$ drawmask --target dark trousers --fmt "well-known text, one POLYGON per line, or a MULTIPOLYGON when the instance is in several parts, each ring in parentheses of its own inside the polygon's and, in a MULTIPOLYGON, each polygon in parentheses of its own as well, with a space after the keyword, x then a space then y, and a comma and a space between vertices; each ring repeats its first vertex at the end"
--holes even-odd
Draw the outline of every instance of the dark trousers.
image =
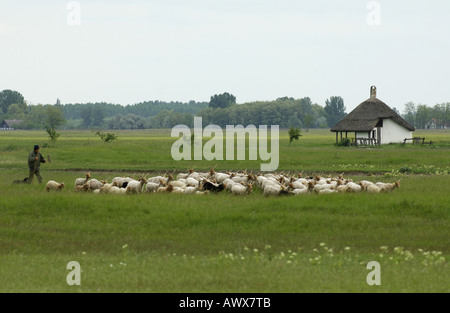
POLYGON ((29 173, 28 184, 31 184, 33 180, 35 174, 38 180, 39 184, 41 184, 43 179, 41 175, 40 174, 40 169, 30 169, 29 173))

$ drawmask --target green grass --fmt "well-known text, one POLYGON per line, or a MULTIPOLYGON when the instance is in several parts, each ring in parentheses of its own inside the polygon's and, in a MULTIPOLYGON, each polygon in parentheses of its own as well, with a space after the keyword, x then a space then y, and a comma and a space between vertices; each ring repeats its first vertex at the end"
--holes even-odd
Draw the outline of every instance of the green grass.
MULTIPOLYGON (((435 171, 450 171, 450 164, 448 156, 450 152, 450 131, 423 131, 415 135, 423 136, 436 142, 434 146, 391 145, 375 148, 346 148, 334 146, 335 135, 327 130, 313 130, 308 133, 304 132, 299 142, 295 142, 290 147, 287 132, 282 130, 280 140, 280 171, 330 172, 349 171, 368 173, 373 173, 397 171, 406 166, 416 173, 427 173, 435 171)), ((168 130, 147 130, 143 131, 118 131, 119 141, 106 145, 91 131, 63 131, 61 137, 56 144, 52 144, 41 152, 45 155, 51 155, 53 163, 46 167, 50 170, 73 169, 143 171, 185 170, 192 167, 205 170, 217 166, 217 169, 259 170, 262 162, 248 161, 174 161, 171 156, 171 147, 177 138, 171 138, 168 130)), ((22 168, 27 155, 35 144, 44 144, 48 142, 45 132, 0 132, 0 165, 4 168, 22 168)))
MULTIPOLYGON (((24 291, 39 292, 369 292, 448 292, 450 246, 449 195, 450 176, 444 173, 449 166, 448 149, 444 147, 410 147, 388 146, 377 149, 337 148, 329 144, 334 140, 326 131, 313 131, 289 148, 283 141, 280 157, 283 169, 325 172, 353 171, 362 173, 373 172, 378 176, 352 176, 355 180, 363 178, 379 181, 390 181, 402 177, 402 187, 391 194, 324 195, 284 198, 265 198, 257 191, 245 199, 224 194, 199 197, 149 194, 122 197, 109 195, 77 194, 72 191, 75 178, 83 176, 83 171, 66 171, 71 168, 88 169, 107 169, 113 172, 92 171, 94 178, 107 179, 123 174, 121 170, 167 170, 194 166, 207 169, 212 165, 205 163, 179 163, 155 155, 170 149, 172 141, 167 132, 120 132, 117 144, 105 145, 88 132, 64 132, 59 143, 43 152, 53 155, 54 163, 42 166, 43 178, 66 182, 67 189, 60 193, 46 193, 41 185, 13 186, 10 181, 25 177, 28 146, 46 141, 44 134, 25 132, 0 134, 0 292, 24 291), (366 264, 371 261, 379 261, 382 267, 382 287, 369 287, 366 283, 366 264), (79 261, 82 268, 82 287, 69 287, 66 283, 66 264, 71 261, 79 261), (403 165, 428 174, 401 175, 396 172, 403 165), (343 155, 338 161, 328 158, 329 153, 343 155), (444 175, 428 175, 433 166, 444 175), (370 160, 375 167, 366 168, 365 160, 370 160), (134 163, 125 159, 135 152, 134 163), (380 250, 382 246, 390 247, 388 251, 380 250), (398 161, 396 154, 406 159, 398 161), (319 244, 326 243, 327 250, 319 244)), ((223 168, 257 169, 259 162, 223 162, 223 168)), ((426 137, 445 143, 450 136, 431 131, 426 137)))

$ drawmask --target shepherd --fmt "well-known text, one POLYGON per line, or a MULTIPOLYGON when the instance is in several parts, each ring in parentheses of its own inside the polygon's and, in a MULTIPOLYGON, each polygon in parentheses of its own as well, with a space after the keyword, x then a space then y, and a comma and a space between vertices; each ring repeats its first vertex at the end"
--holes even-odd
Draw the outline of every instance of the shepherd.
POLYGON ((40 149, 39 145, 35 145, 34 148, 33 152, 30 153, 28 160, 29 171, 28 184, 32 184, 35 175, 37 176, 39 184, 43 183, 42 182, 42 177, 40 174, 40 164, 42 163, 46 163, 46 161, 39 151, 40 149))

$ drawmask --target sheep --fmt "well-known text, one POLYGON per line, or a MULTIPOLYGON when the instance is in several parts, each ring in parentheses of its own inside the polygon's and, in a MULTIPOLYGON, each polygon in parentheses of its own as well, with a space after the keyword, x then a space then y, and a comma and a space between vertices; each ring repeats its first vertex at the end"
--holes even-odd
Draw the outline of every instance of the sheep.
POLYGON ((374 184, 367 186, 367 192, 371 194, 379 194, 381 192, 381 188, 374 184))
POLYGON ((356 193, 360 193, 362 191, 362 187, 359 185, 355 183, 351 182, 347 183, 348 188, 349 186, 348 192, 356 193))
MULTIPOLYGON (((199 185, 199 181, 193 178, 187 178, 184 183, 186 187, 198 187, 199 185)), ((178 181, 183 183, 183 182, 184 181, 180 180, 178 181)))
POLYGON ((157 189, 157 193, 171 193, 173 191, 174 187, 171 185, 167 186, 169 187, 160 187, 157 189))
POLYGON ((338 193, 338 191, 330 189, 324 189, 322 190, 321 191, 320 189, 319 194, 327 194, 338 193))
POLYGON ((187 179, 193 172, 194 174, 194 170, 192 169, 188 171, 190 172, 186 174, 187 173, 182 173, 178 174, 177 179, 187 179))
POLYGON ((232 194, 235 195, 249 195, 251 192, 252 194, 252 186, 251 184, 247 184, 246 186, 239 184, 235 184, 231 189, 232 194))
POLYGON ((87 183, 89 186, 90 190, 94 191, 99 189, 103 187, 105 183, 108 183, 105 181, 99 181, 96 179, 92 179, 87 183))
POLYGON ((211 193, 208 191, 197 191, 196 190, 195 195, 208 195, 211 193))
POLYGON ((49 192, 52 190, 53 191, 59 192, 60 191, 65 187, 65 184, 63 183, 58 183, 54 181, 49 181, 46 186, 46 191, 49 192))
POLYGON ((306 185, 301 182, 296 181, 292 183, 289 186, 293 189, 307 189, 306 185))
POLYGON ((187 187, 185 191, 185 194, 194 194, 198 191, 198 187, 187 187))
POLYGON ((236 184, 238 184, 233 181, 234 180, 228 179, 226 179, 223 183, 224 189, 231 192, 232 187, 236 184))
POLYGON ((280 195, 283 189, 283 187, 281 186, 269 185, 264 188, 264 195, 267 196, 276 196, 280 195))
POLYGON ((328 190, 334 190, 334 187, 332 185, 328 184, 316 184, 313 189, 315 191, 313 192, 320 193, 321 191, 328 190))
POLYGON ((133 181, 129 182, 126 189, 127 193, 134 193, 132 194, 140 193, 142 192, 144 184, 148 183, 147 182, 145 178, 140 178, 140 180, 138 181, 133 181))
POLYGON ((148 182, 146 188, 146 192, 152 193, 157 192, 158 189, 161 185, 158 183, 148 182))
POLYGON ((174 187, 172 193, 177 194, 183 194, 185 193, 185 189, 178 187, 174 187))
POLYGON ((349 186, 347 185, 341 185, 337 187, 336 190, 340 193, 347 193, 349 189, 349 186))
POLYGON ((100 194, 101 193, 101 189, 97 189, 93 191, 93 194, 100 194))
POLYGON ((217 183, 221 184, 227 179, 229 179, 237 175, 233 174, 227 173, 217 173, 213 170, 211 170, 210 173, 210 178, 214 178, 217 182, 217 183))
POLYGON ((101 193, 107 193, 105 194, 109 193, 110 189, 113 187, 118 187, 117 182, 115 182, 113 183, 109 184, 105 183, 101 189, 100 187, 101 193))
POLYGON ((115 177, 112 182, 115 183, 117 183, 117 186, 120 188, 126 188, 130 182, 135 181, 136 181, 135 179, 128 177, 115 177))
POLYGON ((170 182, 170 186, 171 184, 174 188, 177 187, 182 189, 186 189, 187 185, 184 182, 180 181, 172 181, 174 182, 170 182))
POLYGON ((87 192, 89 189, 89 185, 87 184, 85 184, 81 186, 75 186, 75 192, 87 192))
POLYGON ((121 195, 125 195, 127 193, 127 189, 125 188, 120 188, 115 186, 111 188, 109 192, 111 194, 121 195))
POLYGON ((75 181, 75 186, 82 186, 86 184, 87 184, 87 183, 91 177, 91 175, 92 174, 88 173, 86 174, 86 178, 77 178, 75 181))
POLYGON ((388 183, 379 183, 375 184, 381 189, 381 193, 382 192, 388 193, 393 191, 394 189, 399 188, 400 188, 400 182, 396 181, 396 182, 392 184, 388 183))
POLYGON ((368 187, 373 185, 375 184, 369 181, 364 180, 359 183, 360 185, 363 189, 364 190, 368 190, 368 187))
POLYGON ((308 188, 303 188, 305 189, 294 189, 290 191, 290 194, 297 196, 298 195, 304 195, 309 194, 309 192, 308 188))
POLYGON ((247 176, 236 176, 232 178, 231 179, 236 183, 243 184, 241 183, 246 184, 249 182, 249 176, 245 175, 247 176))

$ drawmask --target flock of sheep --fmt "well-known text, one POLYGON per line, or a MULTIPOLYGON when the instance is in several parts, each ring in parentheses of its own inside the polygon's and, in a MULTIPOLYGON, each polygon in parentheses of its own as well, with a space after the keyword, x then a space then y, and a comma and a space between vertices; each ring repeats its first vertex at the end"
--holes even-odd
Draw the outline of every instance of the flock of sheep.
MULTIPOLYGON (((336 177, 324 177, 320 176, 310 177, 304 177, 300 172, 296 177, 289 175, 272 173, 261 175, 254 175, 246 172, 240 173, 219 173, 213 169, 208 173, 199 173, 191 170, 187 173, 180 173, 175 181, 173 174, 148 178, 144 177, 137 179, 126 177, 115 177, 111 183, 91 178, 91 173, 87 173, 85 178, 78 178, 75 182, 75 192, 92 192, 96 194, 136 194, 144 192, 151 193, 166 193, 202 195, 227 191, 232 194, 241 196, 252 194, 254 185, 258 187, 265 196, 302 195, 313 193, 321 194, 342 193, 358 193, 365 192, 374 194, 391 192, 395 189, 400 187, 400 182, 390 183, 375 183, 365 180, 358 182, 354 182, 350 179, 345 179, 343 175, 336 177)), ((54 181, 48 181, 46 191, 60 191, 65 187, 64 183, 58 183, 54 181)))

